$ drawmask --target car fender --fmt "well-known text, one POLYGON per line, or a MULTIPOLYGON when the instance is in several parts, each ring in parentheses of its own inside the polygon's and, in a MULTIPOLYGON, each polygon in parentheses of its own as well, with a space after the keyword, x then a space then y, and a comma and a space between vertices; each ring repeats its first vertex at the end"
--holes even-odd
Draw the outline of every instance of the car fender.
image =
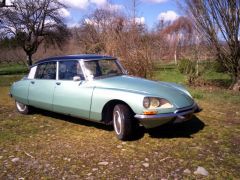
POLYGON ((29 87, 30 81, 26 79, 22 79, 22 80, 16 82, 11 86, 10 93, 15 100, 22 103, 27 105, 29 104, 28 99, 29 87))
POLYGON ((134 113, 142 113, 143 109, 142 103, 143 105, 143 98, 147 95, 142 92, 137 92, 129 90, 120 89, 108 88, 98 88, 96 87, 93 92, 91 104, 90 119, 98 121, 101 121, 102 119, 102 112, 104 107, 108 102, 113 100, 117 100, 121 101, 125 103, 131 108, 134 113))

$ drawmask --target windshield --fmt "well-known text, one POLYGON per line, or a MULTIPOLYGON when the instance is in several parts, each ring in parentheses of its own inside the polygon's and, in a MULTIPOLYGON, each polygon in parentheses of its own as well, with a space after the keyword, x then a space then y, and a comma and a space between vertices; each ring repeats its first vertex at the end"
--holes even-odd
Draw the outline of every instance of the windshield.
POLYGON ((91 79, 100 78, 102 78, 112 76, 122 75, 123 73, 121 69, 121 68, 117 62, 117 60, 94 60, 92 61, 85 61, 84 64, 85 68, 86 76, 91 79))

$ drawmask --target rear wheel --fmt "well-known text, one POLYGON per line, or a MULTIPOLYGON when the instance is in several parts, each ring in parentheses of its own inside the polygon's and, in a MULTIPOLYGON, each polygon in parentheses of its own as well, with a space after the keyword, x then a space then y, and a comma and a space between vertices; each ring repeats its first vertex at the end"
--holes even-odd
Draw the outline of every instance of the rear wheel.
POLYGON ((30 110, 29 106, 24 104, 17 101, 15 101, 16 109, 17 109, 19 113, 24 114, 29 114, 30 110))
POLYGON ((118 139, 123 140, 127 140, 131 139, 131 138, 134 133, 135 132, 133 132, 135 128, 133 127, 135 126, 133 122, 134 119, 133 114, 129 108, 129 107, 123 104, 119 104, 115 106, 113 112, 113 123, 114 129, 118 139))

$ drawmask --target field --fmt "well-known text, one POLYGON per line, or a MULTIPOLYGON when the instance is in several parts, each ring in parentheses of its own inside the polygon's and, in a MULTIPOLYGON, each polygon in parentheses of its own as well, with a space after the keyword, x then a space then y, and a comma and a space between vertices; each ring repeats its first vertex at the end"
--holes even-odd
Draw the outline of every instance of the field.
MULTIPOLYGON (((193 96, 204 110, 196 116, 190 121, 181 124, 173 125, 169 125, 158 128, 147 130, 141 127, 138 133, 133 141, 124 142, 117 140, 112 127, 94 123, 79 119, 39 110, 37 110, 32 114, 26 116, 18 114, 15 109, 13 100, 8 95, 10 84, 17 79, 21 78, 23 75, 1 75, 0 81, 0 179, 113 179, 206 179, 240 179, 240 175, 239 171, 240 165, 240 94, 232 92, 222 88, 203 87, 199 88, 195 87, 188 87, 193 96), (206 170, 202 175, 195 172, 199 166, 206 170)), ((175 70, 174 69, 159 69, 155 72, 154 79, 185 83, 187 78, 175 70)), ((217 75, 208 74, 206 78, 215 79, 211 77, 217 75)), ((217 78, 229 79, 228 77, 219 75, 217 78)))

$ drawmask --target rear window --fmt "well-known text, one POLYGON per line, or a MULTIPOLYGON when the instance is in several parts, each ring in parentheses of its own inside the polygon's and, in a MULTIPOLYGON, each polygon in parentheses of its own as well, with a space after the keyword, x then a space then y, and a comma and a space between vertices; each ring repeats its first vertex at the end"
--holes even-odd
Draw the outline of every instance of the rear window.
POLYGON ((39 64, 37 67, 36 73, 35 75, 35 79, 56 79, 56 62, 45 62, 47 63, 39 64))

